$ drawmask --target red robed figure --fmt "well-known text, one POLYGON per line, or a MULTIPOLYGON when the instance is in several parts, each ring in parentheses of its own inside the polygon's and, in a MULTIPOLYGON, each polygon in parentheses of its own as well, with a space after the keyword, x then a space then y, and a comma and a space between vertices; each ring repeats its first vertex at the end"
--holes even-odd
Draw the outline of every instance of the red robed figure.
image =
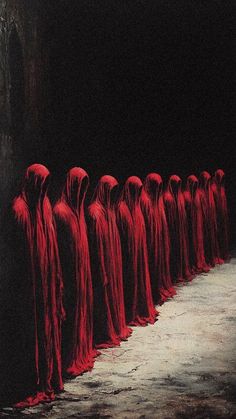
POLYGON ((215 201, 216 208, 217 226, 217 233, 219 246, 220 258, 224 260, 228 260, 230 256, 229 253, 229 229, 228 210, 226 194, 225 189, 225 174, 222 169, 218 169, 215 173, 213 180, 212 188, 215 201))
POLYGON ((161 176, 156 173, 150 173, 144 181, 141 196, 141 206, 144 216, 146 225, 149 267, 153 299, 155 303, 163 303, 168 298, 176 294, 176 292, 173 287, 170 274, 170 245, 168 227, 165 212, 162 189, 163 184, 161 176))
POLYGON ((96 188, 89 210, 90 224, 90 241, 93 278, 94 296, 94 336, 96 347, 103 348, 119 345, 121 340, 126 340, 131 334, 131 329, 127 327, 125 315, 122 269, 122 258, 120 238, 116 220, 116 215, 114 206, 115 196, 118 184, 117 180, 113 176, 106 175, 101 177, 96 188))
POLYGON ((203 171, 199 177, 199 187, 201 204, 203 209, 203 217, 204 239, 204 248, 205 256, 207 264, 213 267, 217 264, 222 264, 223 260, 220 258, 219 251, 219 245, 217 235, 217 228, 216 209, 214 197, 212 187, 212 182, 211 175, 207 171, 203 171))
POLYGON ((200 193, 198 187, 198 180, 195 175, 191 175, 187 177, 186 189, 184 193, 186 207, 186 211, 188 220, 189 244, 189 251, 190 265, 193 270, 197 273, 205 272, 209 272, 210 268, 206 263, 205 259, 204 248, 203 221, 203 211, 201 203, 200 193))
POLYGON ((23 367, 30 378, 33 393, 25 400, 16 404, 16 407, 23 407, 35 405, 41 402, 54 400, 54 392, 63 390, 61 367, 61 323, 64 316, 64 310, 62 304, 63 285, 56 233, 52 215, 52 208, 46 193, 48 184, 49 172, 45 166, 38 164, 33 164, 27 169, 22 192, 13 202, 13 213, 24 243, 23 260, 25 267, 24 273, 26 277, 20 276, 19 292, 25 324, 17 325, 24 335, 19 337, 22 339, 22 349, 27 354, 25 363, 23 367))
POLYGON ((120 198, 118 204, 117 212, 118 216, 118 223, 121 235, 123 259, 123 273, 125 297, 126 318, 129 325, 145 325, 148 323, 154 324, 158 313, 155 309, 152 296, 148 260, 148 253, 146 239, 146 231, 144 218, 140 206, 140 195, 142 187, 142 182, 138 177, 133 176, 128 178, 125 184, 120 198))
POLYGON ((87 229, 84 212, 84 202, 89 182, 88 174, 82 168, 74 167, 68 172, 66 182, 60 199, 56 204, 54 208, 54 212, 57 223, 59 247, 64 283, 66 320, 63 326, 62 344, 63 350, 63 368, 69 375, 76 376, 84 372, 92 369, 96 352, 93 348, 93 298, 89 248, 88 244, 87 229))
POLYGON ((169 180, 166 192, 164 194, 164 199, 166 214, 170 236, 170 264, 172 281, 177 282, 182 282, 185 280, 191 280, 193 277, 189 264, 189 256, 188 233, 187 218, 185 208, 185 202, 181 187, 182 183, 180 177, 176 175, 172 175, 169 180))

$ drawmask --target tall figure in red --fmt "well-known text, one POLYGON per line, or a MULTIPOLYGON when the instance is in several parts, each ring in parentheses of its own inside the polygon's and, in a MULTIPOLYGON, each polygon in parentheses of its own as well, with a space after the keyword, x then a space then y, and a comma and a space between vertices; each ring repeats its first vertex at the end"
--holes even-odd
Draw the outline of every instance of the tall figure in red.
POLYGON ((14 258, 17 268, 13 286, 17 286, 17 297, 15 309, 16 345, 22 347, 16 357, 22 378, 22 384, 31 395, 21 402, 17 403, 16 407, 23 407, 35 405, 41 402, 49 401, 54 399, 54 393, 63 390, 61 366, 61 323, 64 317, 64 310, 62 304, 62 298, 63 286, 55 226, 53 220, 51 204, 47 196, 47 188, 49 176, 49 171, 44 165, 34 164, 27 169, 22 192, 13 202, 13 213, 16 224, 15 238, 17 246, 14 258))
POLYGON ((173 287, 170 274, 170 244, 168 228, 165 212, 162 189, 163 183, 161 176, 156 173, 150 173, 145 179, 141 195, 141 207, 143 212, 146 225, 149 268, 151 280, 152 294, 154 302, 161 304, 168 298, 173 296, 176 292, 173 287))
POLYGON ((203 213, 204 243, 204 248, 206 260, 207 264, 213 267, 217 264, 223 263, 223 261, 219 255, 219 246, 217 234, 217 228, 216 209, 214 197, 212 187, 212 182, 211 175, 207 171, 203 171, 199 177, 199 187, 201 204, 203 209, 203 213))
POLYGON ((54 212, 57 223, 59 247, 60 256, 64 281, 64 304, 66 312, 66 321, 64 322, 62 339, 63 357, 63 364, 64 370, 68 375, 75 376, 92 369, 96 353, 93 347, 93 298, 89 248, 88 244, 87 229, 84 212, 84 202, 89 182, 88 174, 82 168, 74 167, 68 172, 66 182, 60 199, 56 204, 54 208, 54 212))
POLYGON ((227 201, 225 189, 225 174, 222 169, 218 169, 215 173, 212 186, 213 193, 215 200, 216 209, 217 225, 217 233, 219 246, 220 258, 224 260, 229 260, 229 231, 228 210, 227 201))
POLYGON ((125 297, 126 318, 129 325, 145 325, 149 323, 153 324, 156 319, 157 313, 154 306, 152 295, 149 270, 148 261, 148 253, 146 239, 146 231, 144 218, 140 206, 140 197, 142 186, 141 180, 136 175, 128 178, 125 184, 120 198, 118 204, 118 222, 121 235, 123 259, 123 273, 125 297))
POLYGON ((205 272, 209 272, 210 268, 206 263, 205 259, 204 248, 203 216, 203 212, 201 203, 200 192, 198 188, 198 178, 194 175, 189 175, 187 181, 186 188, 184 192, 186 211, 188 222, 189 246, 189 255, 190 265, 192 269, 197 273, 205 272))
POLYGON ((176 175, 172 175, 169 180, 167 189, 164 195, 165 208, 170 236, 170 257, 171 277, 174 282, 182 282, 185 280, 191 280, 193 277, 189 264, 188 232, 187 219, 185 208, 185 202, 181 187, 182 183, 180 177, 176 175))
POLYGON ((96 188, 89 210, 90 224, 90 241, 94 295, 94 338, 96 347, 101 348, 110 347, 120 344, 121 340, 125 340, 131 335, 131 329, 126 326, 125 314, 122 269, 122 259, 120 239, 119 233, 116 221, 116 216, 114 204, 118 182, 114 177, 107 175, 101 177, 96 188))

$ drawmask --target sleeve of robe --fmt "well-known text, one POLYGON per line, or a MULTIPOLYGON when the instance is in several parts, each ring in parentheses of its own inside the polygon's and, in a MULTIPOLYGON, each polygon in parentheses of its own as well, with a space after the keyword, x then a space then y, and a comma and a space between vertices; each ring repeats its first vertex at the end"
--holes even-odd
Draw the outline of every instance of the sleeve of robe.
POLYGON ((68 349, 71 345, 70 339, 73 335, 73 307, 75 307, 75 301, 76 291, 75 282, 73 282, 72 278, 75 278, 75 273, 74 268, 75 264, 73 258, 74 254, 71 250, 71 244, 70 233, 69 229, 64 222, 59 219, 59 217, 55 216, 60 260, 61 264, 63 283, 64 281, 63 294, 63 302, 65 313, 65 321, 62 326, 62 359, 64 364, 68 354, 68 349))
POLYGON ((98 344, 107 340, 107 336, 103 335, 106 329, 107 322, 106 311, 104 310, 105 300, 105 293, 104 288, 107 282, 106 275, 102 267, 100 256, 100 249, 103 245, 100 243, 101 237, 97 238, 96 223, 95 219, 91 216, 86 214, 86 218, 88 227, 88 236, 89 246, 91 265, 91 269, 93 289, 93 312, 94 334, 94 344, 98 344))

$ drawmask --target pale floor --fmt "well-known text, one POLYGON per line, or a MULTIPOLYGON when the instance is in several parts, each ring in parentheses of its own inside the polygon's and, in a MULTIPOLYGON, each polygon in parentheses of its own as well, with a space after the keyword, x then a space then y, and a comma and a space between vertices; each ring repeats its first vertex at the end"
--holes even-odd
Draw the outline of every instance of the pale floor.
POLYGON ((165 419, 170 418, 183 419, 202 418, 236 418, 236 259, 232 259, 230 263, 216 268, 206 275, 199 276, 190 284, 178 288, 178 293, 176 297, 159 308, 160 316, 155 325, 142 328, 135 328, 132 337, 118 348, 105 350, 97 360, 93 371, 66 383, 64 393, 52 404, 39 406, 19 412, 9 408, 0 410, 0 416, 34 418, 128 418, 132 419, 157 418, 165 419))

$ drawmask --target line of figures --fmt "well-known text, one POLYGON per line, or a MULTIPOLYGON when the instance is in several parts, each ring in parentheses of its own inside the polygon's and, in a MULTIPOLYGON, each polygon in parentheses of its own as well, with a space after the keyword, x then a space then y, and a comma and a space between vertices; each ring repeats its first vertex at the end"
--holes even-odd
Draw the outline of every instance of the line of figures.
POLYGON ((132 334, 131 326, 144 326, 155 322, 158 315, 156 307, 175 295, 177 284, 192 280, 196 274, 207 272, 217 264, 221 264, 229 258, 227 205, 224 183, 224 172, 218 169, 212 178, 208 172, 202 172, 198 179, 193 175, 188 177, 184 189, 180 178, 175 175, 171 176, 165 189, 160 174, 150 173, 143 182, 136 176, 129 177, 121 189, 113 176, 103 175, 98 183, 89 206, 84 205, 90 177, 82 168, 74 167, 68 172, 61 196, 53 208, 47 193, 50 172, 44 165, 34 164, 27 169, 21 193, 12 203, 12 231, 7 233, 11 259, 10 307, 8 311, 9 337, 9 374, 13 375, 13 388, 19 398, 15 406, 20 408, 54 400, 55 394, 63 390, 63 380, 68 377, 74 377, 92 369, 100 348, 112 347, 118 345, 132 334))

